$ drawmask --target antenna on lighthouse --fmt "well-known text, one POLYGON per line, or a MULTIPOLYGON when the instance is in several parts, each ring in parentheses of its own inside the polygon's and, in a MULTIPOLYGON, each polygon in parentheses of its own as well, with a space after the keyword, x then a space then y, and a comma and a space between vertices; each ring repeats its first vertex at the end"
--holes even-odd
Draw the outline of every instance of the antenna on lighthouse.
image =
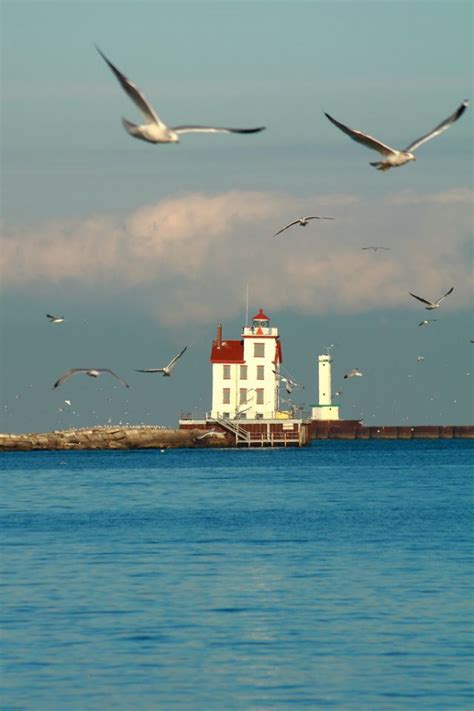
POLYGON ((246 312, 245 325, 247 328, 248 324, 249 304, 249 287, 247 282, 246 289, 246 312))

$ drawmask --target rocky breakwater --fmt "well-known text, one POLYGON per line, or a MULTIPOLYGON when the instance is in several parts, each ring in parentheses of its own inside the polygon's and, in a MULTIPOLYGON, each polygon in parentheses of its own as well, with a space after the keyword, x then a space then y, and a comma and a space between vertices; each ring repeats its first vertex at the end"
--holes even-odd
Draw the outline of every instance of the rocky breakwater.
POLYGON ((187 430, 178 430, 149 426, 108 426, 77 429, 59 430, 43 433, 0 434, 0 451, 61 450, 93 450, 158 448, 156 449, 179 448, 218 447, 229 446, 226 436, 216 432, 203 433, 203 429, 187 430))

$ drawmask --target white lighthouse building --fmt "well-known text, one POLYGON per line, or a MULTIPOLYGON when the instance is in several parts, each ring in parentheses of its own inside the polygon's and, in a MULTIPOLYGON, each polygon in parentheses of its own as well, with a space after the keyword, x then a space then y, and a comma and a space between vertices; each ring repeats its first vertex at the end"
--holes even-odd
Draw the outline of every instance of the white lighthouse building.
POLYGON ((318 404, 312 407, 312 420, 339 420, 339 405, 332 404, 331 385, 331 366, 332 360, 329 354, 318 355, 318 387, 319 399, 318 404))
POLYGON ((246 325, 239 340, 222 339, 222 325, 218 324, 216 337, 213 342, 211 351, 212 377, 212 404, 211 417, 215 419, 266 420, 276 418, 279 406, 279 380, 276 373, 282 360, 281 345, 277 328, 270 325, 270 318, 261 310, 253 317, 251 326, 246 325))

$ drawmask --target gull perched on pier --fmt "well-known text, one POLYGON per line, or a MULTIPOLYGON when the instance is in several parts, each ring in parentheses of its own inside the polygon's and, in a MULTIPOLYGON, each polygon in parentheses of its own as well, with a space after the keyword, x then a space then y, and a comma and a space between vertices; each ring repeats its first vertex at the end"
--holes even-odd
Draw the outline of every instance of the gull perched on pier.
POLYGON ((53 389, 57 388, 69 378, 74 375, 81 373, 83 373, 91 377, 96 378, 105 373, 109 374, 116 378, 122 385, 128 388, 130 387, 126 382, 115 373, 111 370, 106 368, 72 368, 64 373, 55 383, 53 386, 53 389))
POLYGON ((318 220, 332 220, 336 219, 332 217, 318 216, 307 216, 305 217, 301 217, 291 222, 274 234, 275 237, 282 233, 282 232, 295 225, 299 225, 304 227, 307 226, 308 222, 315 219, 318 220))
POLYGON ((156 373, 161 372, 163 375, 168 377, 172 375, 172 371, 176 364, 178 360, 184 353, 187 349, 186 345, 179 353, 175 355, 169 363, 165 366, 161 368, 139 369, 135 369, 135 372, 150 373, 156 373))
POLYGON ((63 316, 57 316, 49 314, 46 314, 47 317, 51 323, 60 324, 58 323, 63 323, 65 319, 64 318, 63 316))
POLYGON ((364 145, 369 148, 378 152, 384 156, 384 160, 369 163, 379 170, 386 171, 393 167, 399 167, 410 161, 416 160, 413 151, 429 140, 439 135, 443 132, 459 119, 469 105, 467 98, 451 115, 432 130, 414 141, 404 149, 394 149, 369 135, 359 130, 353 129, 341 123, 325 112, 326 117, 337 127, 346 134, 353 140, 364 145))
POLYGON ((127 132, 134 137, 152 143, 179 143, 179 135, 185 133, 254 133, 262 131, 266 127, 248 128, 229 128, 189 125, 170 127, 162 121, 143 93, 136 87, 134 83, 118 70, 107 58, 96 45, 97 50, 109 67, 126 93, 145 116, 146 122, 141 125, 136 125, 123 118, 122 122, 127 132))
POLYGON ((427 305, 425 306, 426 310, 432 310, 436 309, 440 307, 440 303, 449 295, 453 292, 454 288, 455 287, 451 287, 446 293, 435 302, 432 302, 416 295, 410 292, 409 293, 411 296, 427 305))
POLYGON ((355 377, 359 377, 363 376, 363 373, 357 368, 350 371, 344 375, 344 379, 355 377))

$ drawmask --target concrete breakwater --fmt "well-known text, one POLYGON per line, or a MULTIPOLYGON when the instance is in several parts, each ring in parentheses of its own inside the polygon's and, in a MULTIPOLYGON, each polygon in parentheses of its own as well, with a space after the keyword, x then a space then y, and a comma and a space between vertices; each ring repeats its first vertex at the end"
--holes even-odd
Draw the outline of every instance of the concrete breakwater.
POLYGON ((157 448, 155 449, 179 448, 218 447, 229 446, 226 435, 221 433, 213 432, 203 437, 203 430, 178 430, 149 426, 111 426, 109 427, 96 427, 79 429, 59 430, 43 433, 0 434, 0 451, 61 450, 91 450, 157 448))

